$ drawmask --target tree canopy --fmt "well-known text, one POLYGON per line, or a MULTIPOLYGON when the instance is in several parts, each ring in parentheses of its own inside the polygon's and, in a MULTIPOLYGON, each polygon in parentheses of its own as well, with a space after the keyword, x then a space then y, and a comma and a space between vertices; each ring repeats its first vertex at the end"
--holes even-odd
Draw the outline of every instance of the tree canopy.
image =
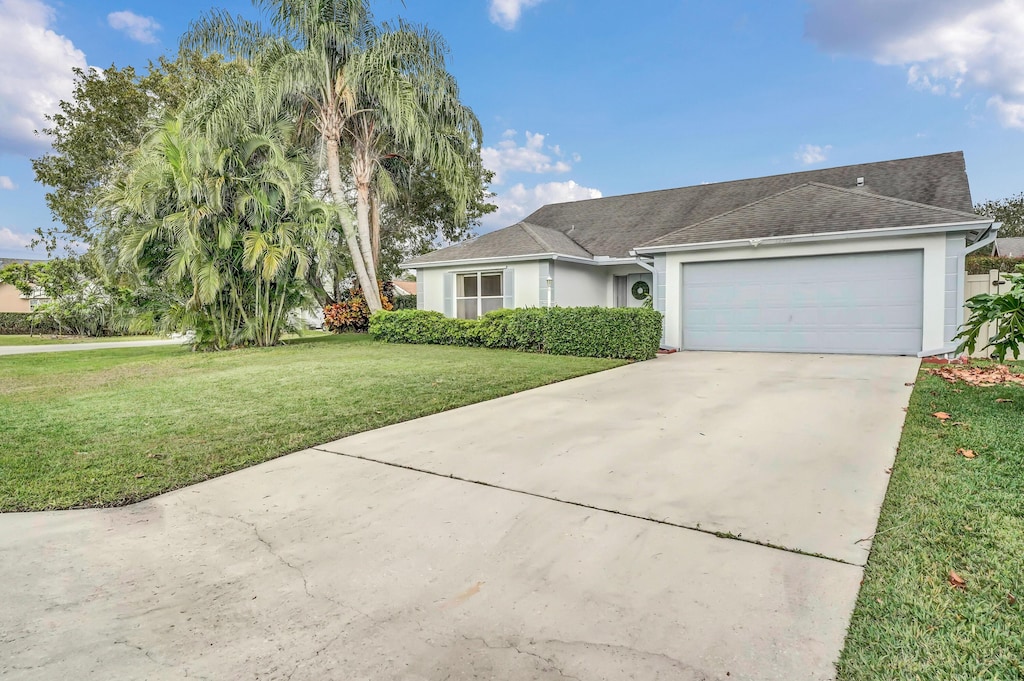
POLYGON ((989 200, 975 205, 975 212, 980 215, 993 217, 1003 223, 999 233, 999 237, 1024 237, 1024 192, 1014 196, 997 200, 989 200))

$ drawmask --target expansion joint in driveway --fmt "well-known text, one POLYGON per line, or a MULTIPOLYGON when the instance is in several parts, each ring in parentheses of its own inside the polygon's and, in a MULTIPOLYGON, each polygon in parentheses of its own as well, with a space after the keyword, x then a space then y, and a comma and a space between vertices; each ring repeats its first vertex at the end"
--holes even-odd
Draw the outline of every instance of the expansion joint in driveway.
POLYGON ((596 511, 701 533, 714 536, 718 538, 746 543, 772 549, 857 567, 864 567, 858 564, 829 556, 747 538, 727 532, 715 531, 672 521, 652 518, 630 513, 528 491, 461 477, 454 474, 445 474, 434 471, 345 452, 332 451, 313 446, 311 449, 321 452, 383 465, 442 478, 496 489, 596 511))

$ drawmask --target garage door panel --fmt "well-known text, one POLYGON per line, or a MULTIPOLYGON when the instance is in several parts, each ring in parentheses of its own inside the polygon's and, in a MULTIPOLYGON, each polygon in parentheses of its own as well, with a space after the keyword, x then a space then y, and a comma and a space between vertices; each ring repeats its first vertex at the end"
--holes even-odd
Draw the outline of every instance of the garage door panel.
POLYGON ((920 250, 888 253, 694 263, 683 265, 683 348, 709 350, 891 354, 914 354, 921 349, 923 256, 920 250))

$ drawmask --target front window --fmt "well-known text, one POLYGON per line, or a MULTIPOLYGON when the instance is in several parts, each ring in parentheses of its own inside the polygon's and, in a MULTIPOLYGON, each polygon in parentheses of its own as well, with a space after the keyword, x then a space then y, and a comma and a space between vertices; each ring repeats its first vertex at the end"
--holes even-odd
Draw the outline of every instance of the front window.
POLYGON ((457 317, 463 319, 475 319, 489 312, 502 308, 504 299, 503 288, 503 276, 501 272, 477 272, 473 273, 458 274, 456 282, 456 291, 457 317))

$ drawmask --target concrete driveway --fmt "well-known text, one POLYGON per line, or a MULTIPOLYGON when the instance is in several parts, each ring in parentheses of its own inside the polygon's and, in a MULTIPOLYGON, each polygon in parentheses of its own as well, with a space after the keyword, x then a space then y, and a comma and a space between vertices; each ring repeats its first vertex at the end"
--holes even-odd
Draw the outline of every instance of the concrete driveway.
POLYGON ((829 679, 841 647, 897 443, 917 362, 906 358, 681 353, 341 440, 123 509, 0 515, 0 675, 5 678, 156 679, 202 678, 311 679, 829 679))

